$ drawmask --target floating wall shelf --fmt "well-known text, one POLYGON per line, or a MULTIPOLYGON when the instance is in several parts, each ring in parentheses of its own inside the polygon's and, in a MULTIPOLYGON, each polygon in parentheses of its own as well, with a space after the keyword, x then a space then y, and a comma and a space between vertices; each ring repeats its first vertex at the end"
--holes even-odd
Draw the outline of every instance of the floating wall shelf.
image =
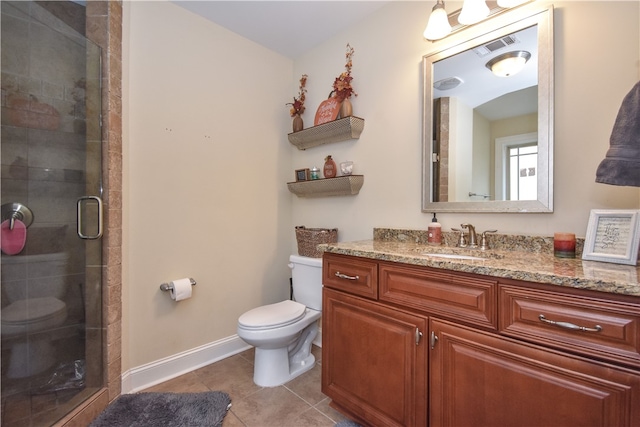
POLYGON ((336 120, 315 126, 296 132, 288 134, 289 142, 301 150, 329 143, 344 141, 352 139, 358 139, 364 128, 364 119, 357 117, 352 116, 336 120))
POLYGON ((359 193, 364 181, 364 175, 351 175, 349 176, 343 176, 332 178, 287 183, 289 191, 295 194, 299 197, 305 197, 309 198, 316 197, 341 196, 355 195, 359 193))

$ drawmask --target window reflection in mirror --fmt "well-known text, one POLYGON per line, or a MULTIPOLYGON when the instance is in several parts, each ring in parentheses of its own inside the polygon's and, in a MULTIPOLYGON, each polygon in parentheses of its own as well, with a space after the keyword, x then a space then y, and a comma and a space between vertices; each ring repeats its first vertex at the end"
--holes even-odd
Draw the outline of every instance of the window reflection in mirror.
MULTIPOLYGON (((553 106, 552 7, 543 11, 539 10, 506 25, 497 21, 498 30, 492 31, 434 54, 425 56, 425 118, 424 134, 432 136, 424 139, 423 211, 481 211, 552 212, 552 116, 553 106), (519 72, 503 72, 506 76, 498 76, 488 67, 493 58, 511 56, 509 60, 524 65, 519 72)), ((504 16, 502 22, 510 17, 504 16)))

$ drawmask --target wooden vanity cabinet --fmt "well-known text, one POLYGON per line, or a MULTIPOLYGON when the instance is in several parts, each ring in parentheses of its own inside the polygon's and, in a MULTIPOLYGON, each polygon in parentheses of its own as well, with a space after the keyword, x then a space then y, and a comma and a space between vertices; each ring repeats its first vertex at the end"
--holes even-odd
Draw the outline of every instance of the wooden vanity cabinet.
POLYGON ((640 303, 633 298, 577 290, 410 265, 325 253, 323 268, 323 323, 322 391, 332 399, 332 406, 363 424, 371 426, 591 426, 640 426, 640 303), (596 333, 589 330, 569 330, 564 323, 601 329, 596 333), (560 326, 541 321, 540 314, 547 320, 563 322, 560 326), (348 275, 359 279, 340 279, 337 271, 348 275))

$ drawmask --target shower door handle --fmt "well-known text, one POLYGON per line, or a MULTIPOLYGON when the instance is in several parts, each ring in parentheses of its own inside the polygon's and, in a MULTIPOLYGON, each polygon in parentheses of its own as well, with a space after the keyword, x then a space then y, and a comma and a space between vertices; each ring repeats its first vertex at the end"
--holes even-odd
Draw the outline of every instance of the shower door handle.
POLYGON ((77 201, 77 234, 81 239, 92 240, 98 239, 102 236, 103 232, 103 206, 101 198, 96 196, 81 196, 77 201), (89 200, 97 201, 98 217, 98 227, 96 235, 86 235, 82 233, 83 225, 83 207, 86 201, 91 201, 89 200))

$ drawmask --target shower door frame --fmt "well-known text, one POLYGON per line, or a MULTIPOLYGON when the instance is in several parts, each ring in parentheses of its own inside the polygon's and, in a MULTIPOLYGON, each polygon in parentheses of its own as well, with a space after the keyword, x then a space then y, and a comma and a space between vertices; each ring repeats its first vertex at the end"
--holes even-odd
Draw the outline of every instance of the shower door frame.
POLYGON ((110 1, 91 1, 86 3, 87 11, 86 37, 102 49, 102 152, 103 200, 105 221, 102 242, 103 263, 102 276, 102 359, 104 387, 80 404, 71 412, 59 421, 56 426, 88 425, 107 405, 121 394, 121 371, 122 289, 122 30, 123 8, 121 0, 110 1))

